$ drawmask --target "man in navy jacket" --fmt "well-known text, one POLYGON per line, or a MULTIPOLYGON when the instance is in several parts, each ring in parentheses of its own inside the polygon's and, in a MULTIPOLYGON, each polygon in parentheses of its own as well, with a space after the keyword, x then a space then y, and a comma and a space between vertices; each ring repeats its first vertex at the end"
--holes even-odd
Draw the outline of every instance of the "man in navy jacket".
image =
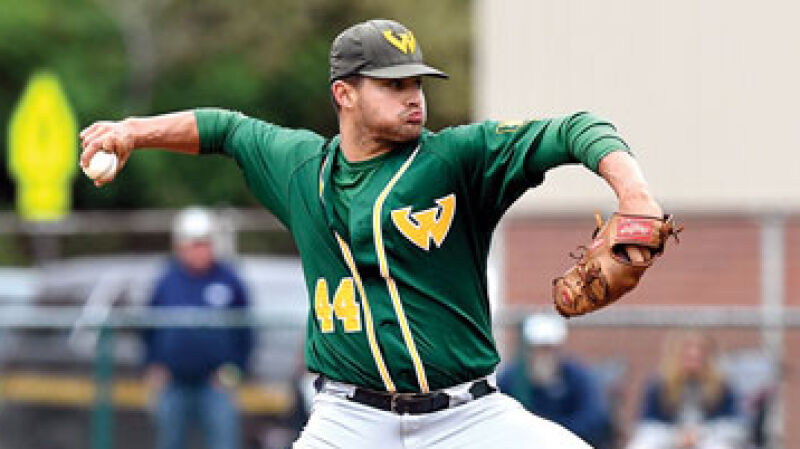
POLYGON ((597 381, 583 365, 561 353, 561 347, 566 339, 567 329, 563 318, 552 315, 531 315, 524 321, 522 329, 523 348, 518 359, 513 362, 498 375, 498 385, 503 392, 515 398, 529 411, 563 426, 573 432, 595 448, 601 449, 609 446, 611 435, 611 426, 607 403, 597 381))
MULTIPOLYGON (((238 413, 235 403, 234 390, 247 366, 247 362, 252 348, 252 331, 246 328, 152 328, 144 333, 146 374, 145 379, 156 400, 157 449, 182 449, 186 447, 188 431, 195 425, 203 431, 208 449, 238 449, 241 445, 238 413)), ((150 303, 151 307, 188 307, 215 310, 228 310, 248 307, 248 300, 244 286, 231 268, 215 259, 213 248, 214 221, 210 213, 202 209, 192 208, 181 212, 176 219, 173 234, 175 255, 156 284, 150 303)))

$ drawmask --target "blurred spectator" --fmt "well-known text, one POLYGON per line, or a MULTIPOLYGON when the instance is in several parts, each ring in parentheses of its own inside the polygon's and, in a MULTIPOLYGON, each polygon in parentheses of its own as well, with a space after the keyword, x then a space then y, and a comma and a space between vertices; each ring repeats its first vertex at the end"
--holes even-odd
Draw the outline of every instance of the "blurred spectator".
MULTIPOLYGON (((235 404, 235 390, 246 368, 252 345, 252 332, 244 328, 155 328, 145 332, 146 360, 146 381, 154 399, 157 434, 157 449, 183 449, 187 447, 187 439, 190 429, 202 429, 207 449, 238 449, 241 445, 241 435, 238 411, 235 404)), ((214 222, 212 215, 203 209, 191 208, 181 212, 176 218, 173 230, 174 257, 157 283, 150 303, 151 307, 190 307, 214 309, 244 308, 249 304, 243 284, 230 267, 216 260, 213 248, 214 222)))
POLYGON ((746 431, 737 409, 738 402, 731 388, 715 365, 715 345, 711 337, 697 331, 686 331, 667 336, 663 350, 660 371, 646 388, 641 420, 627 449, 735 449, 744 447, 746 431))
POLYGON ((554 315, 537 314, 529 317, 523 322, 522 331, 523 346, 519 357, 498 375, 498 384, 501 390, 518 400, 526 409, 542 417, 553 421, 569 429, 594 447, 600 449, 608 447, 612 436, 610 417, 604 395, 597 381, 583 365, 563 353, 562 348, 567 336, 567 327, 564 319, 554 315))

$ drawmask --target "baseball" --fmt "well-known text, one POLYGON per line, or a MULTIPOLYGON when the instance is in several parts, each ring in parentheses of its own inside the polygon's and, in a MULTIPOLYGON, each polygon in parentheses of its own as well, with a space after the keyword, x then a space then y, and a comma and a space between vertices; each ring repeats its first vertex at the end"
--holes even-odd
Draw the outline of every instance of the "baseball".
POLYGON ((101 151, 94 154, 87 167, 84 167, 83 170, 86 176, 94 180, 103 181, 107 181, 111 179, 117 171, 118 163, 117 154, 101 151))

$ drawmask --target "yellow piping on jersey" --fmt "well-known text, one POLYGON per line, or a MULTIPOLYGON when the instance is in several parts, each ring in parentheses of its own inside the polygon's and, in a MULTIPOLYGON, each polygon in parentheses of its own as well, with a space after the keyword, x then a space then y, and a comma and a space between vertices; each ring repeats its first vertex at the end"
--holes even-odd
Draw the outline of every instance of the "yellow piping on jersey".
POLYGON ((391 179, 377 198, 373 208, 373 232, 376 251, 379 263, 381 276, 385 279, 401 329, 404 340, 413 362, 420 388, 423 393, 430 392, 423 364, 417 350, 407 321, 396 285, 390 274, 382 238, 381 215, 383 203, 391 190, 410 165, 418 153, 420 147, 417 147, 391 179))
POLYGON ((361 297, 368 342, 375 362, 384 384, 387 391, 395 393, 396 389, 384 362, 383 357, 377 344, 371 313, 365 290, 350 250, 347 244, 338 234, 334 232, 335 236, 358 289, 359 293, 361 297))
POLYGON ((327 156, 324 160, 320 170, 319 177, 318 189, 318 193, 321 199, 323 194, 325 185, 323 177, 323 174, 325 170, 329 158, 327 156))

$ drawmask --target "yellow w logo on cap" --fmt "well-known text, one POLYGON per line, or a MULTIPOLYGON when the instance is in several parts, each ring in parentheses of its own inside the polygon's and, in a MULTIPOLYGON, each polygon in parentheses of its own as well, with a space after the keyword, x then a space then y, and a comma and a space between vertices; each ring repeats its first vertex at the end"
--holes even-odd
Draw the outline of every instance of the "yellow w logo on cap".
POLYGON ((386 40, 405 54, 414 53, 416 48, 416 42, 413 34, 409 31, 397 35, 396 38, 392 30, 383 30, 383 35, 386 40))
POLYGON ((455 213, 456 199, 453 193, 435 201, 439 206, 411 214, 411 206, 391 211, 392 220, 399 231, 414 244, 427 251, 430 249, 430 240, 432 239, 437 247, 441 246, 450 228, 455 213))

